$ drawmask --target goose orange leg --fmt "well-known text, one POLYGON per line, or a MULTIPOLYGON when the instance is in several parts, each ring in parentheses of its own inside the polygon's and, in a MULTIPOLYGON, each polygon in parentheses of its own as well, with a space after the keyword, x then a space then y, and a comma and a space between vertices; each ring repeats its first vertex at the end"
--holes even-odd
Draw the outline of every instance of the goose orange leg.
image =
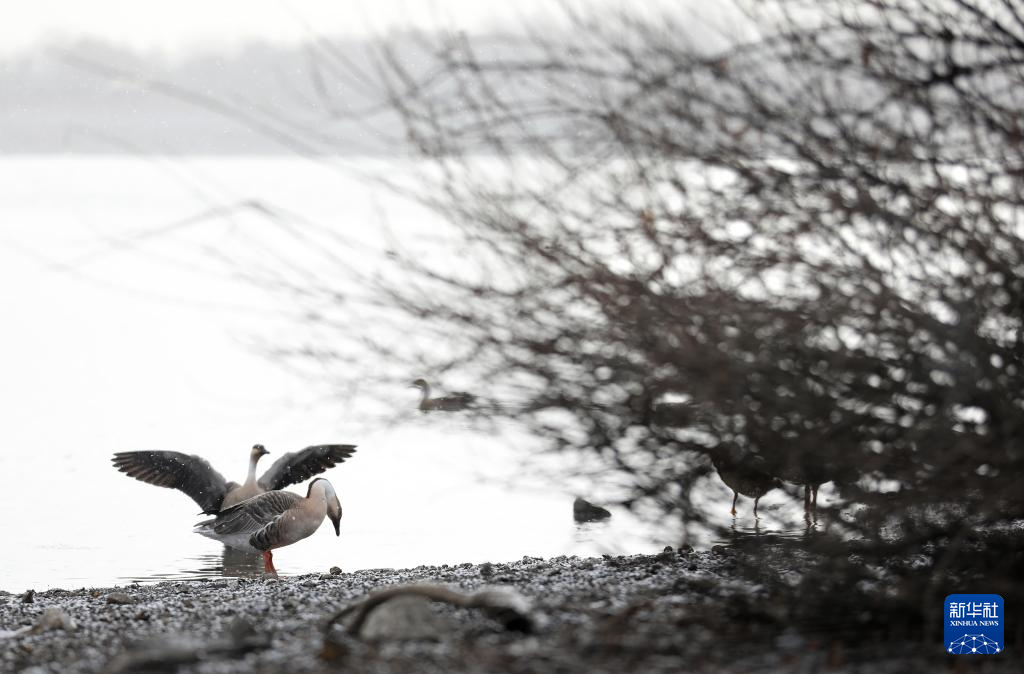
POLYGON ((730 511, 732 516, 735 517, 737 513, 736 508, 736 502, 738 498, 738 492, 734 491, 734 499, 732 505, 731 511, 730 511))
POLYGON ((273 564, 273 560, 272 553, 269 549, 263 552, 264 569, 266 573, 277 573, 277 571, 273 564))

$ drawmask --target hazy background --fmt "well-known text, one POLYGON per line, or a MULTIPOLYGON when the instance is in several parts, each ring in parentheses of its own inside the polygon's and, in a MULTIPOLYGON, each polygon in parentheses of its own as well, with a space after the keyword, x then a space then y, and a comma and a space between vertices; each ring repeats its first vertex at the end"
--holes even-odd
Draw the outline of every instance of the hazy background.
MULTIPOLYGON (((438 29, 462 31, 482 49, 496 48, 510 34, 567 30, 568 12, 600 10, 612 14, 629 5, 613 0, 550 3, 533 0, 509 6, 486 6, 461 0, 425 2, 334 3, 320 0, 301 2, 218 3, 213 7, 190 1, 160 9, 106 0, 83 7, 48 1, 7 14, 0 28, 0 153, 251 154, 291 153, 297 148, 252 123, 282 120, 309 128, 326 140, 316 150, 329 146, 331 154, 350 156, 396 152, 394 117, 359 114, 379 103, 381 93, 366 57, 386 37, 413 72, 424 59, 417 49, 416 34, 438 29), (351 64, 352 77, 338 78, 336 69, 328 73, 324 50, 330 50, 331 61, 351 64)), ((714 8, 688 9, 693 3, 653 3, 628 8, 634 18, 670 5, 675 16, 693 17, 681 39, 720 45, 723 35, 742 34, 743 23, 714 8)))

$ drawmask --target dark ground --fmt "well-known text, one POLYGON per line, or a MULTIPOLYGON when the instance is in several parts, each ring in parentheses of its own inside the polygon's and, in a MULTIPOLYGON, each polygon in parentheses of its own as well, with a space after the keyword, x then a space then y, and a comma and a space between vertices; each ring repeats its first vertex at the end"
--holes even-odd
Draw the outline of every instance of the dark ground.
POLYGON ((751 553, 716 547, 714 552, 668 552, 652 556, 528 559, 509 564, 457 565, 396 570, 387 569, 270 579, 225 579, 97 589, 53 590, 36 594, 30 604, 18 595, 0 593, 0 670, 38 674, 53 672, 173 671, 172 660, 192 661, 178 667, 181 672, 624 672, 815 672, 1020 671, 1020 653, 1007 651, 997 656, 947 656, 938 643, 887 638, 884 624, 852 632, 818 628, 793 618, 800 612, 776 589, 739 578, 736 569, 751 561, 782 577, 793 571, 774 571, 770 554, 762 559, 743 559, 751 553), (371 612, 359 638, 340 626, 331 628, 326 649, 324 623, 333 612, 386 585, 429 582, 468 592, 496 586, 510 587, 528 600, 532 633, 510 630, 480 610, 402 597, 371 612), (11 634, 41 622, 49 628, 11 634))

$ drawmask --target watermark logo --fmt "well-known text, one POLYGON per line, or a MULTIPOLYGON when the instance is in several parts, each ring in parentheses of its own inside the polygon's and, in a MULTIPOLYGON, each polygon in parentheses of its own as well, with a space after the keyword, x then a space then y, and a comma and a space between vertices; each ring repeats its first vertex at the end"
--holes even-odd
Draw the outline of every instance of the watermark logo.
POLYGON ((998 654, 1004 647, 1004 600, 997 594, 954 594, 947 597, 945 601, 945 647, 948 652, 954 654, 998 654))

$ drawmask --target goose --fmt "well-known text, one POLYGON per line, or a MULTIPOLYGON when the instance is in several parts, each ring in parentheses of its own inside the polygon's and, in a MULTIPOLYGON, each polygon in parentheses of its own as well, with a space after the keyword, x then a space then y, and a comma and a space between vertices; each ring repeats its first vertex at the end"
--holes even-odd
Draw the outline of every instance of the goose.
POLYGON ((261 457, 270 453, 262 445, 256 444, 251 448, 247 477, 243 483, 229 482, 204 459, 198 456, 171 451, 143 451, 121 452, 115 454, 111 462, 119 471, 148 484, 180 490, 192 498, 201 508, 201 514, 215 514, 260 494, 301 482, 343 462, 354 453, 356 445, 316 445, 285 454, 271 465, 260 478, 256 478, 257 464, 261 457))
POLYGON ((229 547, 245 551, 262 553, 266 572, 275 573, 272 550, 290 545, 311 535, 318 529, 326 517, 332 521, 336 534, 340 536, 341 505, 333 486, 324 478, 316 478, 309 484, 305 498, 291 492, 279 490, 267 491, 221 511, 214 518, 200 522, 195 527, 195 532, 218 541, 229 547))
POLYGON ((737 456, 737 453, 726 449, 719 449, 709 453, 713 464, 720 478, 735 493, 730 513, 734 518, 737 514, 736 505, 739 493, 754 499, 753 513, 756 520, 758 517, 757 510, 759 499, 773 489, 783 487, 782 481, 768 472, 763 458, 757 455, 737 456))
POLYGON ((411 386, 421 389, 422 395, 418 408, 423 412, 434 411, 458 411, 467 409, 476 400, 474 395, 464 392, 454 392, 449 396, 430 398, 430 386, 426 380, 420 378, 412 382, 411 386))
POLYGON ((791 449, 774 472, 787 481, 804 487, 804 508, 805 516, 816 516, 818 490, 821 485, 832 482, 837 486, 856 482, 860 477, 860 473, 852 466, 839 460, 838 456, 849 456, 853 453, 843 455, 838 445, 833 444, 828 448, 832 454, 827 451, 815 451, 797 448, 791 449))

